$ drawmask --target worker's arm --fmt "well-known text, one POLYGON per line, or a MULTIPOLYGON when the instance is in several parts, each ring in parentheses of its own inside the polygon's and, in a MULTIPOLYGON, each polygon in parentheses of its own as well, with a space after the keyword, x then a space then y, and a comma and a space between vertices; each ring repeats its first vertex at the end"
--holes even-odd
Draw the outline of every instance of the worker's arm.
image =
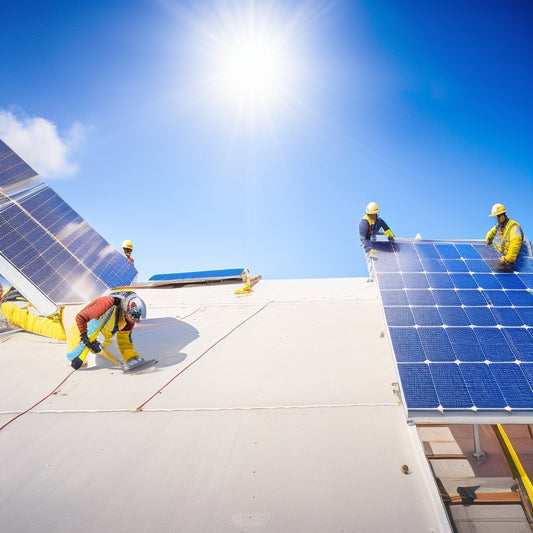
POLYGON ((364 218, 360 220, 359 229, 359 234, 361 242, 365 252, 369 253, 372 247, 370 240, 368 239, 368 235, 370 226, 368 221, 364 218))
POLYGON ((494 226, 486 235, 486 244, 488 245, 492 244, 493 241, 496 235, 497 230, 497 226, 494 226))

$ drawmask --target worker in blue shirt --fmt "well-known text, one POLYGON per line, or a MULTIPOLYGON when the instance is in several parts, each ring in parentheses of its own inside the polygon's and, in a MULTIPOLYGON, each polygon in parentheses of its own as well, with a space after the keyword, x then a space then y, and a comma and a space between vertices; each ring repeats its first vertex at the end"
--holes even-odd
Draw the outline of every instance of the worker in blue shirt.
POLYGON ((394 235, 385 221, 378 216, 380 209, 377 203, 371 201, 366 207, 366 211, 359 224, 359 236, 365 253, 365 257, 369 273, 369 281, 374 281, 374 276, 373 259, 374 251, 372 247, 372 240, 374 240, 381 229, 390 241, 394 240, 394 235))

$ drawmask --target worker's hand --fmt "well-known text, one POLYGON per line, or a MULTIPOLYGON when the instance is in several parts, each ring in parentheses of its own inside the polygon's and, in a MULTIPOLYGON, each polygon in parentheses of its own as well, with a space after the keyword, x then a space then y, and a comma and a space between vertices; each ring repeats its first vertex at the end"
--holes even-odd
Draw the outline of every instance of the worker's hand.
POLYGON ((486 240, 486 245, 489 246, 492 244, 492 241, 488 240, 486 240))
POLYGON ((394 236, 390 235, 392 236, 388 236, 388 240, 390 241, 394 241, 394 239, 395 241, 394 236))
POLYGON ((78 357, 76 357, 72 360, 71 365, 75 370, 77 370, 83 365, 83 361, 78 357))
POLYGON ((511 264, 510 262, 506 260, 504 256, 502 256, 499 258, 499 262, 500 266, 505 267, 507 268, 511 266, 511 264))
POLYGON ((81 341, 88 347, 90 351, 94 353, 98 353, 101 352, 101 347, 100 343, 96 340, 95 340, 91 342, 88 337, 87 333, 83 333, 80 337, 81 341))
POLYGON ((369 253, 369 256, 372 258, 374 258, 375 250, 373 249, 371 249, 369 253))

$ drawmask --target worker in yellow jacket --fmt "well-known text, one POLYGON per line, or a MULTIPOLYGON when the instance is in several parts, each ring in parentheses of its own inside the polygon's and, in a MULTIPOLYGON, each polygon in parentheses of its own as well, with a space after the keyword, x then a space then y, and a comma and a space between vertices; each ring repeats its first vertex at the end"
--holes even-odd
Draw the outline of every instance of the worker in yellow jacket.
POLYGON ((502 266, 510 267, 516 260, 520 253, 524 240, 524 233, 517 221, 508 218, 505 207, 501 203, 497 203, 492 206, 490 217, 497 217, 498 224, 489 231, 486 236, 486 245, 492 245, 502 254, 499 260, 502 266))

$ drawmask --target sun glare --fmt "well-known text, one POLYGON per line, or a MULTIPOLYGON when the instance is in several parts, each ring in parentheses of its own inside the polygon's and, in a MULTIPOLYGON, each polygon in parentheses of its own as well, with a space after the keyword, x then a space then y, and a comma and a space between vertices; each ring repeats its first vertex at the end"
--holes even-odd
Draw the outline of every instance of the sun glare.
POLYGON ((189 91, 193 100, 205 104, 206 109, 210 108, 240 121, 249 118, 256 124, 262 115, 272 121, 286 117, 302 99, 301 91, 308 76, 302 65, 308 64, 309 29, 320 16, 325 8, 325 0, 321 0, 296 7, 292 4, 281 1, 271 0, 264 2, 219 0, 203 4, 185 17, 189 35, 185 40, 187 44, 186 65, 179 63, 183 73, 186 67, 190 75, 189 91))

